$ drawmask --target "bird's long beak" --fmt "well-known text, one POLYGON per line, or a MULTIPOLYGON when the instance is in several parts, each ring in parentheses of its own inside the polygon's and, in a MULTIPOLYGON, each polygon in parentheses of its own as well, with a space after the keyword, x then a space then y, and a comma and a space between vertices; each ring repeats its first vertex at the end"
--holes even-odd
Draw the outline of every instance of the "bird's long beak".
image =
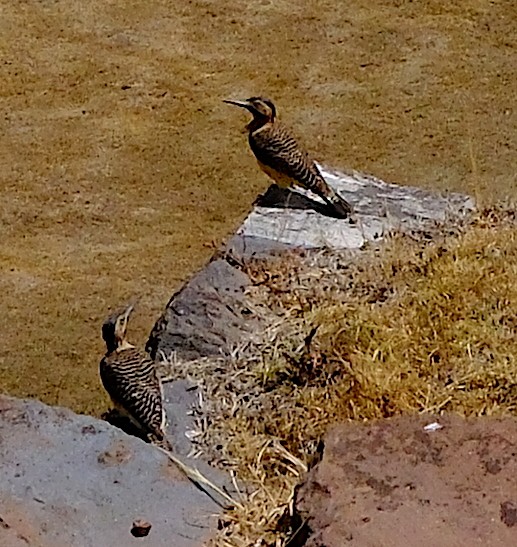
POLYGON ((235 100, 227 99, 228 100, 223 100, 224 103, 230 104, 244 108, 248 109, 250 108, 250 104, 246 101, 239 100, 235 100))
POLYGON ((123 315, 124 319, 127 320, 134 309, 134 305, 132 304, 130 305, 129 305, 122 315, 123 315))

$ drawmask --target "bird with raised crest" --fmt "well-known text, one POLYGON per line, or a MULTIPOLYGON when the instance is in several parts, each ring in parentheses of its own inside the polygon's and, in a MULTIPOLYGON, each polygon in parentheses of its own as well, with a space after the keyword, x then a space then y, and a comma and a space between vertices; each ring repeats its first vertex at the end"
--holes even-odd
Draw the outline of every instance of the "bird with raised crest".
POLYGON ((343 198, 327 183, 314 161, 308 153, 291 134, 289 130, 278 120, 276 108, 271 100, 261 97, 252 97, 245 100, 238 100, 228 99, 223 102, 246 109, 252 114, 253 118, 247 126, 249 143, 261 169, 281 187, 288 188, 297 185, 309 190, 322 198, 334 214, 341 218, 346 218, 352 215, 353 210, 350 204, 343 198))

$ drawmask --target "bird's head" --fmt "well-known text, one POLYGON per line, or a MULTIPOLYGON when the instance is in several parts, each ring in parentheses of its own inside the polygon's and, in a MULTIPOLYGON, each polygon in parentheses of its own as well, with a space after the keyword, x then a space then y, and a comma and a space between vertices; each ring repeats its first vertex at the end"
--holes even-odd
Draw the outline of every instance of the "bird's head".
POLYGON ((102 329, 102 336, 106 344, 108 352, 114 351, 126 344, 126 335, 129 317, 135 307, 131 305, 121 311, 116 312, 108 317, 103 324, 102 329))
POLYGON ((253 121, 258 123, 258 125, 262 125, 265 123, 274 121, 276 116, 276 110, 275 106, 271 100, 261 97, 252 97, 245 100, 232 100, 228 99, 223 101, 223 102, 247 109, 253 116, 253 121))

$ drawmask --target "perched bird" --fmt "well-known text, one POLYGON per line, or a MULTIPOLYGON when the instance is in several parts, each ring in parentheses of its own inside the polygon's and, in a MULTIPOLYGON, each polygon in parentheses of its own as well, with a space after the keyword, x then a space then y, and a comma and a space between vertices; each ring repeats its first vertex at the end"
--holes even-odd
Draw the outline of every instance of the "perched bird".
POLYGON ((295 140, 286 127, 277 120, 275 106, 269 99, 258 97, 254 97, 244 100, 227 100, 223 102, 247 109, 252 114, 253 119, 246 127, 249 133, 249 143, 261 169, 281 187, 290 187, 296 184, 307 189, 321 197, 338 217, 345 218, 350 216, 353 212, 351 205, 329 186, 306 150, 295 140))
POLYGON ((102 327, 102 335, 107 347, 107 351, 100 363, 100 375, 102 383, 111 398, 116 410, 128 418, 138 429, 144 433, 149 441, 167 450, 172 450, 172 447, 166 438, 164 430, 166 421, 166 417, 163 402, 163 392, 161 383, 157 375, 154 363, 146 353, 137 349, 126 340, 126 334, 129 317, 134 307, 129 305, 124 311, 116 313, 108 317, 102 327))

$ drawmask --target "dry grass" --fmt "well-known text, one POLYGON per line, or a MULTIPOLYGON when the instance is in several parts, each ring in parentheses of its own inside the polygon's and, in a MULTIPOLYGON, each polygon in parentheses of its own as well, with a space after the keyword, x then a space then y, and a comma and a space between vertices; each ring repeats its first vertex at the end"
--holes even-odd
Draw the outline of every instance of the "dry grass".
POLYGON ((256 261, 246 266, 255 283, 249 295, 252 308, 270 322, 261 342, 239 349, 232 360, 193 362, 181 368, 201 384, 205 398, 200 411, 197 441, 201 451, 207 451, 219 465, 231 471, 253 493, 242 498, 243 508, 228 514, 215 544, 223 546, 288 545, 290 500, 294 488, 310 462, 318 442, 332 423, 345 420, 372 420, 407 412, 456 412, 464 415, 515 414, 517 401, 517 284, 517 225, 514 209, 495 208, 481 212, 471 224, 430 240, 421 236, 394 235, 385 245, 357 253, 294 253, 276 261, 256 261))
POLYGON ((173 291, 210 257, 212 239, 217 244, 237 227, 256 196, 268 186, 248 149, 242 130, 246 117, 219 101, 228 96, 267 94, 277 101, 282 118, 299 133, 318 159, 335 166, 354 168, 392 181, 502 196, 516 192, 515 162, 517 114, 510 91, 516 78, 515 1, 450 0, 357 0, 352 3, 337 0, 265 1, 151 0, 147 1, 57 0, 52 2, 0 0, 0 104, 3 116, 0 137, 0 230, 0 287, 3 315, 0 355, 1 389, 14 395, 35 397, 79 411, 100 414, 109 405, 98 380, 97 363, 104 349, 98 328, 110 308, 139 295, 139 312, 131 326, 131 338, 141 345, 173 291))
MULTIPOLYGON (((97 362, 104 349, 98 329, 108 309, 138 294, 140 311, 132 328, 132 339, 142 342, 174 289, 214 251, 210 245, 233 231, 267 181, 259 172, 239 130, 245 119, 220 103, 222 97, 264 93, 276 100, 284 120, 293 126, 320 160, 372 173, 387 180, 464 191, 483 197, 514 195, 517 112, 509 91, 516 78, 514 1, 449 0, 358 0, 352 4, 333 0, 230 2, 151 0, 143 2, 0 0, 0 103, 4 115, 0 135, 0 229, 0 287, 3 313, 0 370, 2 391, 100 415, 108 403, 98 381, 97 362)), ((211 428, 200 428, 206 445, 221 435, 221 461, 259 489, 238 522, 240 538, 259 537, 276 519, 302 466, 272 441, 278 437, 291 453, 303 458, 335 412, 366 413, 367 401, 358 399, 354 408, 337 408, 341 388, 362 393, 369 374, 367 353, 351 353, 358 343, 382 349, 370 361, 384 370, 394 357, 386 352, 381 311, 396 305, 397 298, 382 283, 382 266, 371 271, 340 271, 338 258, 322 257, 321 268, 303 260, 299 263, 300 286, 293 292, 280 293, 274 286, 283 276, 256 288, 257 311, 273 304, 280 327, 273 324, 261 346, 230 364, 198 366, 211 391, 221 381, 221 408, 205 409, 211 428), (372 303, 371 331, 362 321, 370 286, 363 280, 378 271, 371 284, 391 299, 372 303), (328 296, 310 295, 311 278, 327 271, 328 296), (332 332, 331 324, 342 319, 344 325, 361 325, 356 340, 347 332, 332 332), (340 279, 363 285, 365 293, 350 297, 340 279), (320 325, 307 357, 303 340, 317 321, 320 325), (307 424, 306 432, 289 428, 289 423, 307 424), (219 430, 218 412, 226 418, 227 429, 219 430), (262 408, 272 409, 266 423, 262 408)), ((395 374, 377 385, 378 398, 390 393, 387 409, 396 409, 395 374)), ((416 281, 417 274, 398 272, 399 286, 416 281)), ((399 329, 398 350, 407 364, 415 356, 403 354, 403 332, 399 329)), ((470 345, 472 357, 490 359, 478 346, 470 345)), ((432 406, 420 394, 405 403, 432 406)), ((433 352, 432 333, 428 328, 426 351, 433 352)), ((412 256, 411 241, 399 244, 412 256)), ((472 322, 463 326, 474 337, 472 322)))

